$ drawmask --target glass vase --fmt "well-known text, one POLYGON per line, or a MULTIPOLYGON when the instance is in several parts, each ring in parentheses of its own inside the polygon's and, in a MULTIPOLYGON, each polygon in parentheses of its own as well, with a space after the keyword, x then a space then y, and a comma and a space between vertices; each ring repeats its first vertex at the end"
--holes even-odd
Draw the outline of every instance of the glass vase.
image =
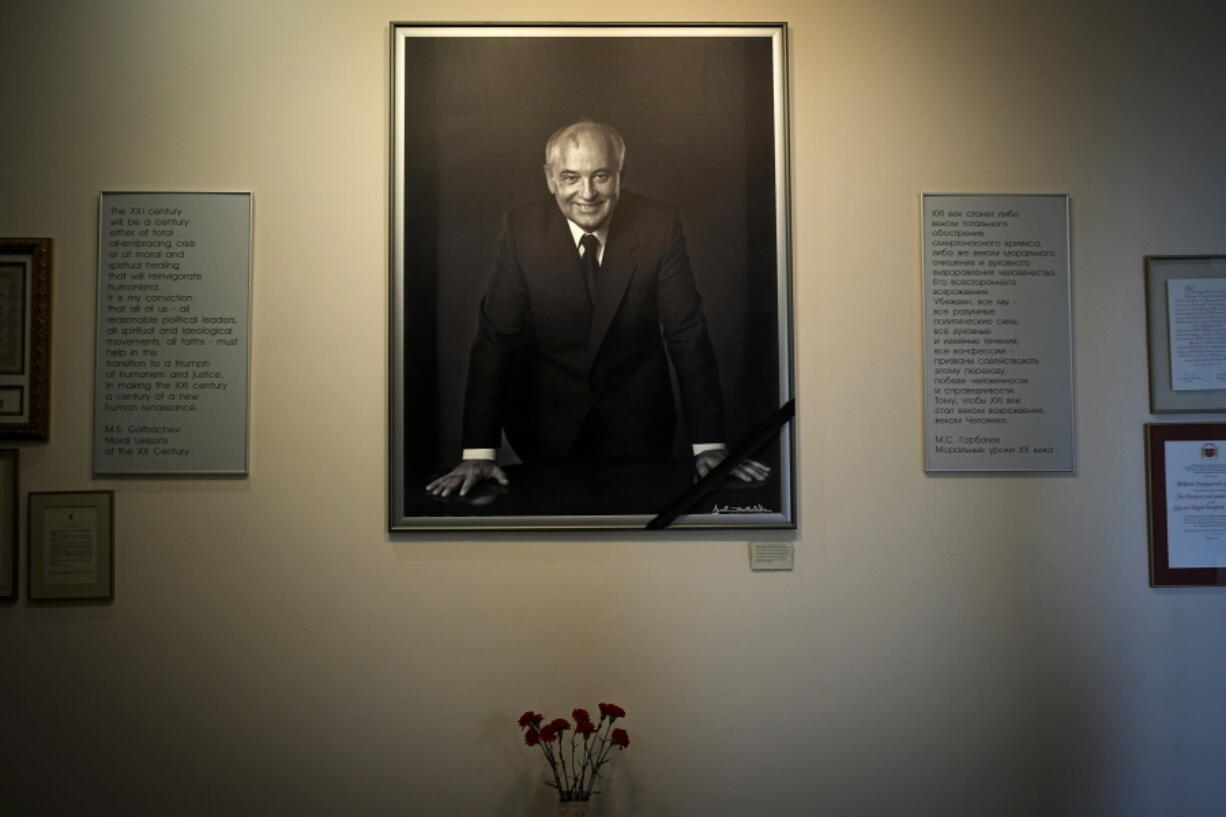
POLYGON ((559 803, 559 817, 589 817, 590 800, 575 800, 573 801, 563 801, 559 803))

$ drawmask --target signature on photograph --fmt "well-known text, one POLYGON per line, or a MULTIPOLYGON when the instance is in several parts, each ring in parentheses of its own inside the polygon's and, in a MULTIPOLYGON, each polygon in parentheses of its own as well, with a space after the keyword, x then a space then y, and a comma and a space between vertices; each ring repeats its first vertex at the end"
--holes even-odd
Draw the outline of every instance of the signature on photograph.
POLYGON ((712 510, 712 514, 737 514, 748 513, 755 514, 774 513, 776 512, 764 506, 760 503, 755 503, 757 504, 744 506, 736 505, 725 505, 715 504, 712 510))

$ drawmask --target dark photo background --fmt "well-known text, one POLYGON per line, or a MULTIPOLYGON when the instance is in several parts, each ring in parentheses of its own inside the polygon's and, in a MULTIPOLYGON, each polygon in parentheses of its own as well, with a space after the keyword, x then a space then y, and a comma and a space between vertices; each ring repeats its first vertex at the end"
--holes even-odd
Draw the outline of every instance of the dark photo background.
MULTIPOLYGON (((424 481, 458 462, 468 350, 475 330, 478 305, 490 273, 502 212, 547 193, 543 171, 545 140, 554 129, 584 116, 617 126, 628 146, 622 187, 680 206, 692 266, 719 362, 730 445, 781 404, 776 231, 784 229, 775 207, 774 118, 771 41, 764 37, 471 37, 410 37, 405 48, 404 376, 406 505, 409 515, 455 513, 424 501, 424 481)), ((759 457, 779 470, 780 447, 777 443, 759 457)), ((678 427, 677 454, 688 455, 689 437, 678 427)))

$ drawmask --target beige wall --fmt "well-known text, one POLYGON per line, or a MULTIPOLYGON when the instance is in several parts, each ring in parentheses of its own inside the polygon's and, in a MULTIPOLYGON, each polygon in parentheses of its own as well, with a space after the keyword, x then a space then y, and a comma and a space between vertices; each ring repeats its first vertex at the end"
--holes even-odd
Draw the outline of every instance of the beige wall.
POLYGON ((715 815, 1213 815, 1226 796, 1221 735, 1226 732, 1224 591, 1148 589, 1142 427, 1147 415, 1142 257, 1146 254, 1226 252, 1226 76, 1212 4, 825 0, 643 3, 584 8, 560 2, 83 2, 6 2, 0 10, 5 46, 0 81, 0 235, 55 237, 53 442, 22 446, 22 490, 117 490, 117 594, 107 607, 0 607, 0 813, 146 815, 531 815, 548 813, 540 760, 518 743, 517 714, 613 700, 627 707, 633 746, 617 759, 599 814, 680 817, 715 815), (385 532, 388 20, 546 20, 785 20, 789 22, 801 524, 792 574, 750 574, 744 535, 390 536, 385 532), (97 194, 100 189, 251 189, 255 202, 251 476, 246 479, 93 480, 89 464, 97 194), (921 470, 919 192, 1065 192, 1071 195, 1079 472, 1069 476, 926 477, 921 470))

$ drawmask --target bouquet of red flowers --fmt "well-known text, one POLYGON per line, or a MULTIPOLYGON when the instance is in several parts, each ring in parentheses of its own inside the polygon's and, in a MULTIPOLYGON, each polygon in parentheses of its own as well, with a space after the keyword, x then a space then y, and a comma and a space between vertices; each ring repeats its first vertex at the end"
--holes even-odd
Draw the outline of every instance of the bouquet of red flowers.
POLYGON ((546 723, 544 715, 531 711, 525 712, 519 719, 519 726, 524 732, 524 743, 529 746, 540 746, 553 775, 553 781, 546 784, 558 790, 561 801, 586 801, 592 796, 597 777, 608 759, 612 746, 624 749, 630 744, 627 731, 612 725, 626 713, 619 705, 599 703, 600 719, 594 723, 586 710, 579 708, 572 710, 573 726, 565 718, 558 718, 546 723), (570 733, 568 746, 566 735, 570 733))

